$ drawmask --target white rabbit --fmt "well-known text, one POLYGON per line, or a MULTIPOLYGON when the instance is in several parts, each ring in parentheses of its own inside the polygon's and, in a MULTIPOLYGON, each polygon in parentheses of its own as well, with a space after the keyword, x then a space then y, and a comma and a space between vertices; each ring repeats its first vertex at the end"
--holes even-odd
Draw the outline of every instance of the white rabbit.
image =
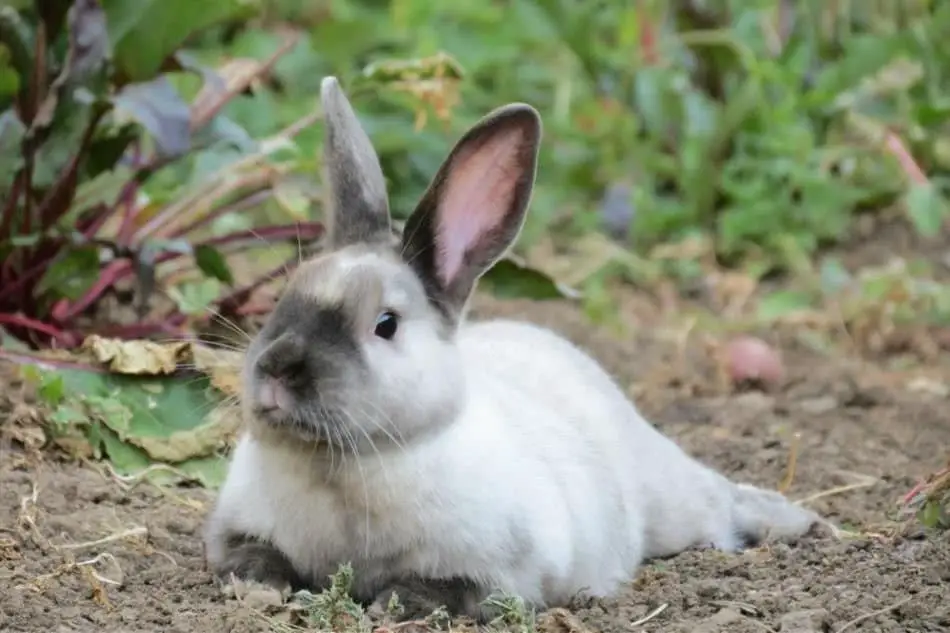
POLYGON ((775 492, 733 482, 690 457, 646 421, 602 367, 571 343, 546 329, 511 321, 465 322, 465 306, 478 278, 507 250, 522 228, 534 182, 541 131, 540 115, 529 105, 513 104, 494 111, 471 128, 452 150, 404 228, 401 246, 392 237, 385 182, 376 154, 335 78, 327 77, 320 88, 326 126, 325 167, 331 222, 329 252, 303 263, 292 276, 272 315, 247 349, 242 410, 247 424, 205 532, 207 557, 214 573, 282 586, 321 588, 342 562, 353 565, 355 597, 370 602, 391 586, 412 581, 433 590, 450 609, 484 619, 492 614, 479 604, 493 591, 512 593, 537 608, 566 604, 578 593, 606 596, 634 577, 642 560, 705 545, 732 551, 770 537, 793 537, 806 533, 820 518, 775 492))

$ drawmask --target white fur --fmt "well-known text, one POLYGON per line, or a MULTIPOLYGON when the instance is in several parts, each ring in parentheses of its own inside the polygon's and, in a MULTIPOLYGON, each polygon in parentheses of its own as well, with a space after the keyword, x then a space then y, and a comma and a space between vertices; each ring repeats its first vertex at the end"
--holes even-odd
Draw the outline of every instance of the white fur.
MULTIPOLYGON (((288 555, 300 572, 331 574, 340 562, 352 562, 358 576, 378 577, 397 572, 413 572, 432 577, 470 576, 492 590, 509 591, 537 605, 563 604, 579 591, 602 597, 633 577, 643 558, 676 553, 694 545, 710 544, 726 550, 737 548, 737 531, 772 528, 777 536, 800 534, 818 517, 772 493, 749 487, 747 492, 689 457, 642 418, 605 371, 583 352, 549 331, 521 323, 498 321, 462 326, 457 342, 464 385, 462 414, 438 433, 407 444, 402 450, 351 457, 336 482, 321 481, 308 452, 265 444, 245 435, 240 442, 212 524, 266 538, 288 555), (525 539, 525 556, 511 559, 512 532, 525 539)), ((211 550, 211 561, 224 554, 211 550)))
POLYGON ((703 544, 734 551, 746 537, 802 535, 819 518, 774 492, 733 483, 690 457, 646 422, 609 376, 591 357, 551 331, 505 320, 451 327, 479 275, 511 245, 524 221, 540 140, 540 117, 531 107, 516 104, 494 111, 462 137, 407 224, 401 255, 391 251, 385 184, 371 146, 335 79, 327 78, 321 88, 328 134, 325 159, 335 211, 334 252, 301 265, 278 305, 266 335, 257 336, 248 349, 244 405, 250 431, 241 438, 205 536, 212 569, 249 569, 228 557, 262 560, 267 546, 229 546, 228 535, 244 535, 268 542, 307 580, 317 583, 349 561, 365 594, 409 574, 429 579, 473 579, 481 592, 506 591, 540 607, 564 604, 579 592, 605 597, 633 577, 641 561, 703 544), (280 400, 264 389, 265 402, 282 404, 277 418, 254 419, 252 401, 261 399, 261 366, 274 375, 279 353, 291 359, 292 382, 311 381, 280 400), (398 313, 398 329, 391 339, 374 335, 380 313, 398 313), (324 331, 305 324, 310 304, 335 316, 324 331), (340 442, 319 447, 307 440, 328 433, 340 442), (305 351, 310 365, 292 357, 305 351))

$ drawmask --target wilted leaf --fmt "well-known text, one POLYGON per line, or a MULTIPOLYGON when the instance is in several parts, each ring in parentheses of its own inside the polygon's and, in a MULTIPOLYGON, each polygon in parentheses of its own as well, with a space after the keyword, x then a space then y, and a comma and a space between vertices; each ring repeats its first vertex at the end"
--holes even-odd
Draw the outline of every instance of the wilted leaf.
POLYGON ((425 58, 406 60, 398 59, 377 61, 366 66, 363 71, 363 78, 368 80, 386 83, 390 82, 413 81, 432 79, 450 79, 459 80, 464 77, 464 70, 459 62, 446 52, 441 52, 425 58))
POLYGON ((212 385, 227 396, 238 397, 242 394, 242 384, 241 371, 244 359, 242 353, 227 349, 213 348, 198 344, 191 344, 190 350, 192 357, 192 362, 195 369, 209 376, 212 385))
POLYGON ((553 279, 544 273, 527 265, 513 257, 507 257, 500 260, 483 276, 482 280, 492 293, 501 298, 524 298, 540 300, 563 298, 577 298, 579 293, 553 279))
POLYGON ((83 296, 95 283, 100 278, 101 266, 98 247, 91 245, 87 245, 69 249, 51 265, 37 284, 35 292, 39 296, 52 291, 58 298, 62 297, 72 300, 76 300, 83 296))
POLYGON ((205 81, 192 103, 191 107, 196 121, 202 121, 206 120, 210 112, 216 108, 221 98, 226 94, 255 86, 261 79, 260 75, 264 69, 264 65, 261 60, 246 58, 238 58, 229 60, 218 69, 202 69, 205 81))
POLYGON ((165 60, 191 35, 212 25, 240 15, 251 8, 251 3, 240 0, 216 0, 212 2, 189 0, 101 0, 108 17, 109 36, 113 44, 115 60, 120 71, 131 81, 150 80, 157 72, 165 60))
POLYGON ((70 434, 71 429, 79 427, 94 447, 99 447, 124 470, 140 470, 157 460, 185 470, 194 469, 210 481, 208 463, 184 466, 192 460, 213 461, 222 447, 231 443, 241 420, 231 409, 220 406, 221 399, 204 377, 183 380, 165 377, 157 378, 105 373, 86 369, 57 367, 42 370, 44 374, 54 374, 63 380, 65 399, 52 415, 58 433, 70 434))
POLYGON ((90 353, 98 363, 105 365, 113 372, 135 375, 149 375, 170 374, 175 372, 187 351, 189 343, 185 342, 161 343, 143 340, 126 340, 105 338, 92 334, 83 341, 82 348, 90 353))
POLYGON ((104 70, 110 54, 105 15, 97 0, 75 0, 68 14, 69 46, 64 67, 53 83, 47 96, 38 110, 32 126, 34 130, 46 128, 56 119, 68 117, 68 111, 78 105, 90 106, 88 95, 83 103, 78 102, 79 87, 86 88, 94 98, 103 93, 106 89, 104 70))
POLYGON ((128 84, 112 99, 115 106, 142 125, 154 139, 159 155, 170 158, 181 156, 190 149, 190 109, 166 77, 161 76, 147 82, 128 84))
POLYGON ((905 198, 906 207, 910 218, 916 230, 925 237, 936 237, 940 232, 947 214, 947 206, 938 188, 931 182, 912 185, 905 198))
POLYGON ((152 459, 175 463, 212 453, 229 444, 240 426, 240 417, 237 412, 226 408, 209 410, 203 422, 191 429, 175 430, 166 434, 166 429, 156 424, 148 433, 128 434, 124 440, 143 449, 152 459))
POLYGON ((234 284, 233 276, 226 260, 220 251, 209 245, 205 244, 201 244, 194 248, 194 255, 196 263, 200 269, 204 274, 216 279, 227 284, 234 284))

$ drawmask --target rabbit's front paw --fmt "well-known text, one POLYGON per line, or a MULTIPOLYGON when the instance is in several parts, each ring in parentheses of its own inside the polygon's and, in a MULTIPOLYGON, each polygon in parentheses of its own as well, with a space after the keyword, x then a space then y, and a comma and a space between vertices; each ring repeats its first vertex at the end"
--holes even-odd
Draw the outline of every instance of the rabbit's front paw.
POLYGON ((232 534, 226 540, 225 556, 214 568, 214 573, 227 583, 233 577, 242 581, 264 584, 273 587, 282 593, 286 593, 302 584, 299 576, 286 556, 271 544, 244 534, 232 534))
POLYGON ((415 577, 407 577, 387 585, 368 609, 369 614, 375 618, 389 617, 397 621, 429 618, 444 611, 449 617, 462 616, 469 617, 482 624, 488 624, 495 616, 494 611, 482 604, 488 593, 471 580, 463 578, 441 579, 427 579, 415 577))

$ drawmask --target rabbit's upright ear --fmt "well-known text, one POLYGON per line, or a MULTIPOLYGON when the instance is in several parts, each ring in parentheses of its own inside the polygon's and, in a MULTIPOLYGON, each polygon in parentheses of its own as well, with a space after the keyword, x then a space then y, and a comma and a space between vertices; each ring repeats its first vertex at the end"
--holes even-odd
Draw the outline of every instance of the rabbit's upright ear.
POLYGON ((356 243, 386 241, 391 237, 388 198, 384 178, 377 154, 335 77, 323 78, 321 85, 321 101, 325 125, 324 160, 326 217, 331 244, 336 248, 356 243))
POLYGON ((535 179, 541 134, 541 120, 537 111, 527 104, 512 104, 493 111, 474 126, 460 139, 441 167, 415 210, 408 220, 403 232, 403 252, 405 260, 422 280, 433 303, 452 321, 460 316, 478 278, 498 260, 516 239, 524 222, 535 179))

